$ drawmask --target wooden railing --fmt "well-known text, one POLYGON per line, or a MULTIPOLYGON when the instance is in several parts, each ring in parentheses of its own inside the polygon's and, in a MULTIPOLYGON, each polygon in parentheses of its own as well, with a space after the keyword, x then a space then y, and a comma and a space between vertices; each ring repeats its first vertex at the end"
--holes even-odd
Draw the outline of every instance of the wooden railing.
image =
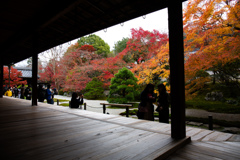
POLYGON ((100 105, 103 105, 103 112, 105 115, 106 111, 106 106, 109 105, 119 107, 126 107, 126 117, 129 117, 129 107, 132 107, 134 105, 132 104, 121 104, 107 103, 100 103, 100 105))
MULTIPOLYGON (((119 107, 126 107, 126 117, 129 117, 129 107, 133 107, 133 105, 134 103, 125 104, 121 104, 107 103, 100 103, 100 105, 103 105, 103 112, 105 115, 106 111, 106 106, 109 105, 119 107)), ((86 103, 82 104, 84 105, 84 110, 86 110, 87 103, 86 105, 86 103)), ((69 107, 71 107, 71 101, 69 101, 69 107)), ((57 98, 57 105, 59 105, 59 101, 57 98)))

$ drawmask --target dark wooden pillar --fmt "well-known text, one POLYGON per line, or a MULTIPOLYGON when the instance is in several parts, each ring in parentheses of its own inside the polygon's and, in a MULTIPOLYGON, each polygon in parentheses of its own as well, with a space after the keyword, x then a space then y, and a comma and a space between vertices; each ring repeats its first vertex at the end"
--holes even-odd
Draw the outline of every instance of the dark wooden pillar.
POLYGON ((10 86, 11 77, 10 79, 11 70, 11 65, 9 63, 8 67, 9 73, 9 86, 7 87, 11 87, 10 86))
POLYGON ((3 64, 2 59, 1 57, 0 64, 0 98, 4 97, 3 96, 3 64))
POLYGON ((38 105, 37 104, 37 83, 38 67, 38 54, 35 53, 32 57, 32 106, 38 105))
POLYGON ((37 51, 38 45, 38 35, 36 32, 33 37, 33 46, 32 44, 33 48, 32 61, 32 106, 37 106, 37 83, 38 77, 37 79, 38 75, 38 55, 37 53, 38 49, 37 51))
POLYGON ((183 34, 183 29, 182 6, 182 2, 178 0, 177 1, 173 0, 169 0, 168 9, 169 34, 169 41, 170 63, 170 74, 171 96, 171 134, 172 138, 176 139, 180 139, 186 137, 185 116, 185 89, 184 66, 184 57, 183 34))

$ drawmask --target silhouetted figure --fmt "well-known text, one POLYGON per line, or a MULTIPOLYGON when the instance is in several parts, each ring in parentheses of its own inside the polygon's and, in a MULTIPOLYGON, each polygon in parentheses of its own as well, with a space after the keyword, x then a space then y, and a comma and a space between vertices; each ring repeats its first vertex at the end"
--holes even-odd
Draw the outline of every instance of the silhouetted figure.
POLYGON ((166 88, 164 84, 162 84, 158 85, 159 96, 158 99, 158 109, 157 107, 156 111, 159 112, 159 122, 165 123, 169 123, 169 97, 167 91, 166 93, 166 88))
POLYGON ((78 106, 83 104, 83 94, 80 93, 80 94, 79 98, 78 95, 75 91, 74 93, 73 91, 71 100, 71 104, 70 108, 78 108, 80 107, 78 106))
POLYGON ((5 94, 8 89, 8 88, 7 84, 3 89, 3 96, 5 94))
POLYGON ((80 104, 79 108, 82 109, 82 106, 84 102, 83 98, 83 94, 81 93, 79 93, 80 102, 79 106, 80 104))
POLYGON ((18 95, 18 89, 16 84, 14 88, 13 89, 15 99, 18 95))
POLYGON ((46 96, 46 90, 42 88, 44 87, 40 84, 38 88, 38 101, 40 102, 44 102, 44 100, 46 96))
POLYGON ((58 95, 58 90, 55 88, 53 89, 54 95, 58 95))
POLYGON ((25 93, 24 94, 27 100, 31 100, 32 91, 31 90, 29 86, 28 84, 28 86, 25 90, 25 93))
POLYGON ((21 97, 19 98, 24 99, 25 92, 25 88, 24 84, 22 84, 21 91, 21 97))
POLYGON ((148 84, 144 90, 141 94, 141 98, 140 96, 141 101, 139 105, 138 116, 139 119, 142 119, 154 121, 154 113, 153 115, 154 109, 153 102, 157 101, 156 100, 156 98, 154 94, 154 85, 152 84, 148 84))
POLYGON ((54 104, 54 102, 52 98, 52 93, 50 89, 51 85, 47 85, 46 95, 47 103, 50 104, 54 104))
POLYGON ((21 98, 21 87, 19 87, 18 90, 18 98, 21 98))

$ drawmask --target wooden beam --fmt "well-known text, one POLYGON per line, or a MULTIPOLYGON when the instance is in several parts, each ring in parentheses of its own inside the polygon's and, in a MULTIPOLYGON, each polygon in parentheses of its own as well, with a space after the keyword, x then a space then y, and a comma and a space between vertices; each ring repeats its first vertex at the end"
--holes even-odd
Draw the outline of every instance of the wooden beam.
POLYGON ((168 12, 169 26, 169 41, 170 63, 170 74, 171 96, 171 134, 172 138, 176 139, 180 139, 186 137, 185 116, 185 90, 184 67, 184 57, 183 34, 183 28, 182 7, 182 3, 181 1, 169 0, 168 12))

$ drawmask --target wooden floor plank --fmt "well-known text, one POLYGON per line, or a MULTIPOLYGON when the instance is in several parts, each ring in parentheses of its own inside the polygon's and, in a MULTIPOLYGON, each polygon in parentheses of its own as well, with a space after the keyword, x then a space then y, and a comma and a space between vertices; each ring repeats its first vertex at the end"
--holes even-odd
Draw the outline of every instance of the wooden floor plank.
POLYGON ((145 131, 138 131, 125 128, 125 130, 123 130, 103 139, 99 139, 96 141, 92 141, 92 140, 78 145, 82 146, 83 145, 85 147, 80 147, 76 146, 75 148, 70 148, 72 149, 68 150, 70 152, 65 152, 65 154, 59 155, 52 157, 48 158, 51 159, 51 158, 58 159, 65 158, 67 157, 71 159, 77 159, 78 157, 81 159, 86 159, 90 158, 90 157, 94 159, 93 157, 102 153, 104 153, 103 151, 107 152, 116 146, 120 146, 124 144, 125 143, 130 143, 138 138, 139 132, 141 135, 141 137, 143 137, 149 134, 145 131))
POLYGON ((50 123, 53 121, 59 121, 57 120, 61 121, 65 119, 74 118, 80 117, 79 116, 68 114, 62 114, 62 115, 47 117, 46 117, 39 119, 33 119, 30 121, 19 121, 8 123, 3 123, 5 124, 1 123, 0 126, 1 124, 1 129, 10 127, 19 126, 27 124, 43 123, 47 122, 50 123))
POLYGON ((240 135, 239 134, 237 135, 233 135, 230 139, 229 137, 228 141, 239 142, 240 142, 240 135))
MULTIPOLYGON (((223 142, 206 142, 202 143, 199 143, 198 146, 205 146, 211 148, 213 148, 220 151, 224 152, 228 152, 232 154, 238 155, 240 158, 240 147, 238 147, 232 146, 223 142)), ((239 142, 234 142, 237 143, 239 142)))
MULTIPOLYGON (((229 159, 238 159, 238 155, 232 153, 235 153, 231 151, 229 152, 226 150, 222 151, 224 150, 219 150, 215 148, 207 146, 204 142, 195 142, 197 143, 192 143, 193 145, 192 144, 192 149, 190 150, 196 150, 194 151, 205 155, 211 156, 216 158, 229 159)), ((219 143, 221 143, 220 141, 219 143)))
POLYGON ((141 158, 140 156, 136 156, 132 159, 138 160, 139 159, 165 159, 170 155, 174 153, 180 148, 181 148, 187 144, 191 142, 190 137, 186 137, 185 139, 178 140, 168 139, 168 142, 167 139, 163 139, 163 141, 159 141, 157 144, 150 147, 142 154, 141 153, 141 158), (171 147, 173 143, 174 143, 176 147, 174 148, 171 147), (144 156, 145 153, 145 158, 144 156), (158 155, 160 154, 161 156, 158 155), (170 140, 170 144, 169 142, 170 140))
POLYGON ((86 141, 95 140, 102 137, 107 137, 113 133, 118 130, 124 130, 125 128, 114 126, 109 126, 104 128, 99 128, 99 132, 97 133, 92 129, 84 130, 77 132, 73 132, 65 134, 63 135, 65 136, 50 137, 51 139, 51 143, 46 143, 50 141, 45 140, 44 142, 40 142, 41 144, 45 143, 45 145, 42 145, 38 147, 27 150, 24 153, 28 154, 28 157, 31 159, 36 159, 37 156, 40 160, 43 156, 47 157, 47 155, 51 155, 61 154, 60 151, 64 148, 75 145, 80 144, 86 142, 86 141))
POLYGON ((54 116, 59 116, 65 114, 65 113, 54 111, 48 111, 50 112, 43 113, 39 112, 41 113, 35 113, 23 114, 14 116, 14 115, 5 116, 1 116, 0 119, 0 123, 7 123, 11 122, 24 121, 29 120, 36 119, 37 116, 38 119, 42 118, 54 116))
MULTIPOLYGON (((190 142, 192 143, 179 150, 174 154, 168 158, 168 160, 173 159, 175 158, 173 157, 180 157, 184 159, 218 159, 235 160, 239 159, 239 154, 237 154, 231 150, 228 150, 220 149, 217 147, 213 145, 210 145, 204 142, 190 142)), ((223 147, 224 146, 223 142, 214 142, 217 143, 222 143, 223 147)))
MULTIPOLYGON (((34 153, 36 153, 36 149, 41 147, 48 148, 47 146, 57 143, 57 144, 61 144, 60 147, 60 148, 64 145, 68 144, 68 142, 72 139, 68 139, 68 138, 72 138, 72 136, 76 137, 74 142, 72 143, 77 143, 78 141, 76 140, 80 140, 82 142, 89 140, 95 139, 94 136, 89 137, 88 134, 93 133, 95 134, 93 135, 97 135, 95 128, 89 128, 86 130, 79 130, 78 132, 74 131, 75 132, 71 132, 65 131, 67 132, 54 136, 56 135, 50 135, 49 138, 45 139, 44 140, 44 135, 41 139, 41 137, 37 137, 33 138, 32 139, 25 142, 27 145, 23 146, 17 145, 10 145, 16 147, 11 150, 10 149, 10 153, 16 155, 14 156, 19 156, 23 154, 23 153, 26 154, 32 151, 34 151, 34 153)), ((97 129, 100 131, 109 128, 113 127, 113 126, 113 125, 109 125, 106 127, 107 126, 102 126, 99 128, 97 129)), ((49 152, 47 151, 49 150, 41 150, 41 153, 45 153, 43 151, 49 152)), ((116 127, 116 125, 115 124, 114 127, 116 127)), ((7 146, 6 149, 8 149, 7 146)))
POLYGON ((0 129, 0 135, 3 134, 11 133, 17 130, 18 132, 22 131, 27 130, 32 127, 35 127, 37 124, 38 128, 54 127, 55 126, 62 125, 68 123, 72 123, 76 121, 80 123, 82 120, 84 123, 84 119, 79 117, 72 117, 70 118, 66 118, 59 120, 61 119, 48 121, 47 122, 41 121, 35 121, 35 123, 29 123, 31 124, 26 123, 20 124, 22 125, 17 125, 6 127, 0 129))
POLYGON ((193 136, 201 132, 203 130, 201 129, 196 128, 192 129, 192 130, 187 132, 186 135, 189 136, 193 136))
MULTIPOLYGON (((101 153, 92 157, 90 158, 92 159, 114 159, 114 157, 118 157, 120 159, 131 159, 138 154, 139 154, 143 153, 146 149, 153 145, 154 145, 164 139, 168 141, 169 139, 165 137, 155 133, 148 133, 146 137, 139 136, 142 137, 130 143, 127 143, 119 145, 115 148, 111 148, 105 153, 101 153), (160 139, 159 140, 157 143, 156 139, 160 139)), ((82 158, 87 159, 91 157, 84 157, 82 158)))
POLYGON ((234 147, 240 148, 240 142, 224 142, 225 144, 230 145, 234 147))
MULTIPOLYGON (((22 132, 13 132, 4 136, 3 134, 1 140, 3 137, 4 141, 21 139, 29 137, 34 137, 42 135, 44 136, 46 135, 57 134, 68 131, 72 131, 76 130, 77 127, 79 127, 81 121, 83 120, 78 120, 80 121, 72 122, 64 122, 68 124, 64 125, 57 125, 48 127, 38 128, 29 128, 26 130, 22 132)), ((92 122, 88 122, 89 123, 94 123, 92 122)), ((87 123, 87 119, 86 121, 87 123)), ((85 125, 87 125, 86 123, 85 125)))
POLYGON ((197 134, 191 136, 191 138, 193 141, 197 141, 202 139, 206 136, 212 133, 214 131, 206 130, 200 130, 202 131, 197 134))
POLYGON ((214 160, 212 159, 218 160, 218 158, 206 155, 201 153, 195 152, 191 150, 191 151, 187 149, 182 149, 178 151, 177 152, 177 153, 169 157, 167 160, 174 160, 178 158, 185 160, 214 160))

